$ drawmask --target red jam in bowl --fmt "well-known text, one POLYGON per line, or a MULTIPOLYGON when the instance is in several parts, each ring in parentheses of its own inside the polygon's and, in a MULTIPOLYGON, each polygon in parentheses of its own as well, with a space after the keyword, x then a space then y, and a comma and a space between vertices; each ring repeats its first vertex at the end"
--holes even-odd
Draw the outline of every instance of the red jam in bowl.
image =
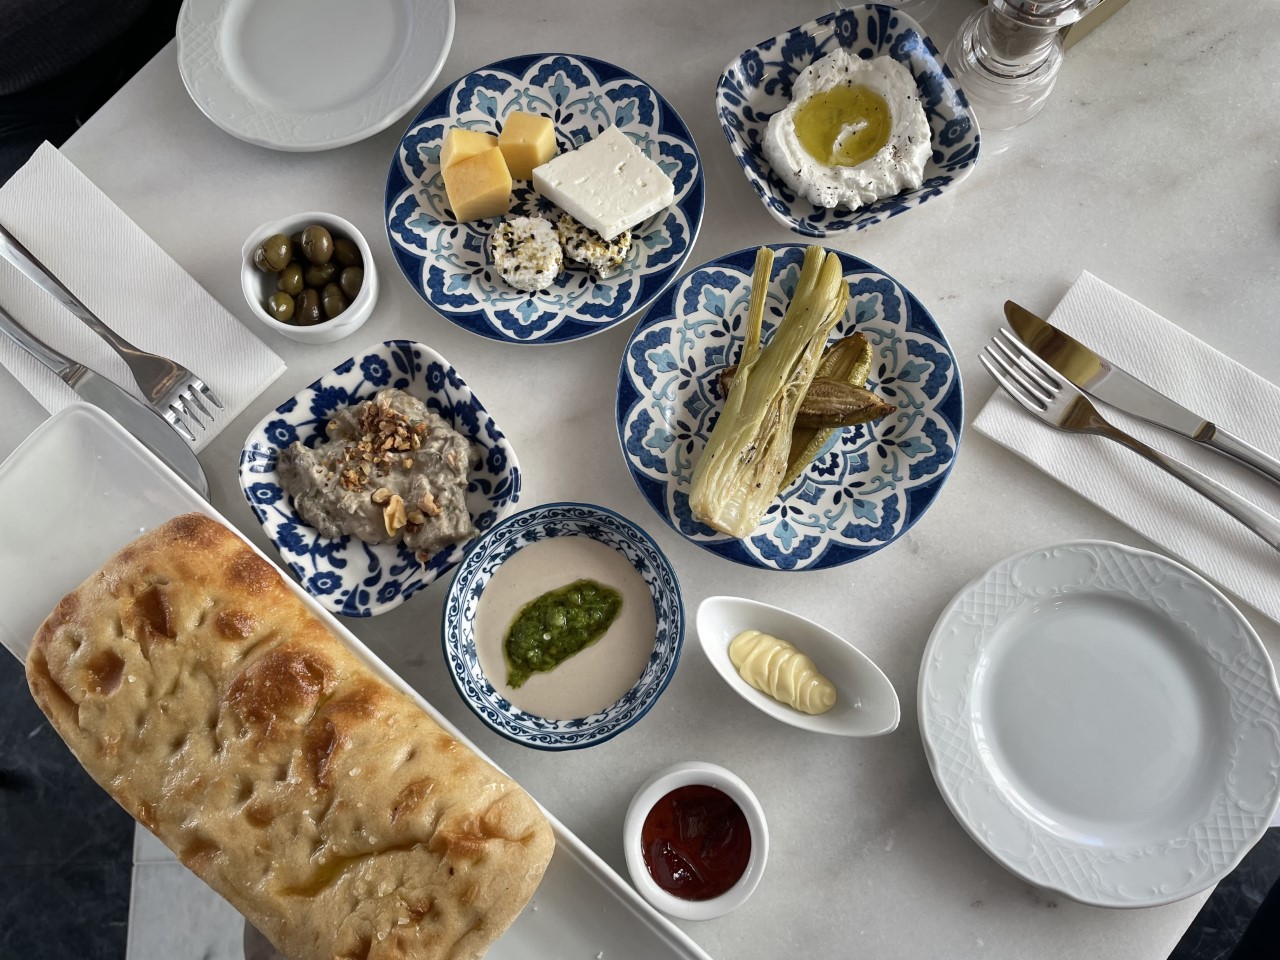
POLYGON ((746 870, 751 850, 751 834, 745 815, 732 798, 712 786, 689 785, 672 790, 658 801, 646 816, 641 833, 643 859, 650 874, 660 888, 681 899, 697 901, 709 900, 724 894, 736 884, 746 870))

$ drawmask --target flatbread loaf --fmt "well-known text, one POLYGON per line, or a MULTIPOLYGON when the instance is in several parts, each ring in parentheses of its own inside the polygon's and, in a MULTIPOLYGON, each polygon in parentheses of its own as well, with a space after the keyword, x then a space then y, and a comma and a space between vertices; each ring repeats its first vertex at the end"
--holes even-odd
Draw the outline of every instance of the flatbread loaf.
POLYGON ((273 568, 227 528, 200 514, 182 515, 132 542, 61 602, 37 632, 25 667, 33 696, 85 768, 116 800, 171 848, 185 864, 236 907, 285 954, 297 960, 457 960, 480 957, 532 897, 553 852, 553 833, 537 805, 520 787, 439 727, 414 701, 374 675, 309 611, 273 568))

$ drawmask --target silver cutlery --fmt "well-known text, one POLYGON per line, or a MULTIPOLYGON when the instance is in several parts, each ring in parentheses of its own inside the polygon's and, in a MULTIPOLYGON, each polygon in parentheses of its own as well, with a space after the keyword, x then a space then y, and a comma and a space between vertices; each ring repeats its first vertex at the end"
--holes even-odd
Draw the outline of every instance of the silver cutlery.
POLYGON ((106 377, 86 366, 67 357, 45 343, 21 325, 0 307, 0 333, 7 336, 60 377, 80 398, 101 408, 149 449, 203 497, 208 498, 208 483, 202 468, 190 446, 175 431, 167 420, 106 377))
POLYGON ((1275 483, 1280 484, 1280 462, 1245 441, 1176 402, 1060 330, 1014 302, 1005 302, 1006 319, 1019 337, 1033 352, 1084 393, 1129 414, 1179 434, 1217 452, 1234 458, 1275 483))
POLYGON ((186 367, 170 359, 140 349, 114 331, 98 317, 4 227, 0 224, 0 255, 36 284, 64 305, 68 310, 102 338, 126 363, 150 406, 176 431, 193 444, 196 438, 189 421, 206 430, 202 417, 210 422, 213 416, 200 397, 220 409, 224 406, 208 386, 186 367))
POLYGON ((980 359, 987 371, 1007 394, 1040 420, 1062 431, 1103 436, 1127 447, 1192 488, 1233 517, 1275 549, 1280 550, 1280 520, 1185 463, 1158 451, 1108 422, 1082 392, 1007 330, 1001 330, 986 348, 980 359))

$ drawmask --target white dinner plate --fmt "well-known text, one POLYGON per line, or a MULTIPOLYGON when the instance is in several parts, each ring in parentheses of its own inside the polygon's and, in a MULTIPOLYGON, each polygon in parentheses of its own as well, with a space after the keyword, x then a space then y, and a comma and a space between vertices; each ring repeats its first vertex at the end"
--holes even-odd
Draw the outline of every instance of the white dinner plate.
MULTIPOLYGON (((22 660, 36 629, 58 600, 136 535, 186 511, 199 511, 236 530, 136 440, 96 407, 75 402, 43 423, 0 467, 0 582, 5 586, 5 603, 0 604, 0 642, 22 660), (48 504, 50 509, 33 509, 32 504, 48 504)), ((548 813, 556 841, 555 852, 531 903, 489 951, 488 960, 606 957, 610 960, 711 960, 691 939, 660 914, 573 833, 548 813)), ((163 901, 133 906, 133 916, 182 916, 184 923, 201 916, 222 927, 184 930, 183 945, 192 946, 202 936, 226 939, 226 924, 235 925, 235 942, 241 939, 241 918, 211 889, 196 883, 188 896, 160 891, 163 901)), ((484 758, 484 753, 287 575, 281 574, 302 602, 377 675, 408 695, 451 735, 484 758)), ((135 945, 156 938, 156 933, 130 929, 130 958, 161 955, 135 945)), ((152 863, 138 865, 137 870, 155 868, 152 863)), ((145 885, 156 896, 158 884, 145 885)))
POLYGON ((1082 540, 1015 554, 964 588, 943 613, 926 646, 919 682, 919 718, 927 756, 942 794, 962 825, 991 856, 1023 879, 1089 904, 1139 908, 1171 902, 1204 890, 1229 872, 1266 829, 1280 801, 1280 693, 1272 664, 1255 631, 1222 593, 1192 571, 1164 556, 1113 543, 1082 540))
POLYGON ((452 43, 455 15, 452 0, 185 0, 177 22, 177 57, 182 80, 195 103, 215 124, 243 141, 288 152, 326 150, 354 143, 387 127, 423 97, 439 73, 452 43))

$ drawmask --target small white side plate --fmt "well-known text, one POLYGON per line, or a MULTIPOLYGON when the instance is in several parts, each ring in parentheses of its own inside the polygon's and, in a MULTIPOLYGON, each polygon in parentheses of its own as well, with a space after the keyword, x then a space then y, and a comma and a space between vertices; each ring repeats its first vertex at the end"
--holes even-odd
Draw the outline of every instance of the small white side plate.
POLYGON ((872 661, 846 640, 806 618, 763 602, 728 596, 712 596, 701 602, 696 615, 697 632, 705 654, 726 683, 749 703, 778 720, 814 732, 854 737, 876 736, 895 731, 900 719, 899 701, 891 682, 872 661), (811 716, 781 703, 746 683, 729 658, 728 647, 736 635, 751 628, 788 641, 813 660, 816 667, 837 689, 837 702, 827 713, 811 716))
POLYGON ((919 686, 919 716, 926 752, 941 792, 962 825, 994 859, 1030 882, 1090 904, 1119 907, 1154 906, 1191 896, 1220 880, 1261 836, 1280 802, 1280 692, 1268 655, 1246 620, 1219 591, 1189 569, 1161 555, 1113 543, 1081 540, 1008 557, 961 591, 938 620, 925 651, 919 686))
POLYGON ((196 105, 217 125, 237 138, 260 146, 289 151, 312 151, 336 148, 361 140, 389 126, 424 96, 442 67, 452 43, 455 16, 453 0, 185 0, 177 24, 178 63, 183 82, 196 105))

